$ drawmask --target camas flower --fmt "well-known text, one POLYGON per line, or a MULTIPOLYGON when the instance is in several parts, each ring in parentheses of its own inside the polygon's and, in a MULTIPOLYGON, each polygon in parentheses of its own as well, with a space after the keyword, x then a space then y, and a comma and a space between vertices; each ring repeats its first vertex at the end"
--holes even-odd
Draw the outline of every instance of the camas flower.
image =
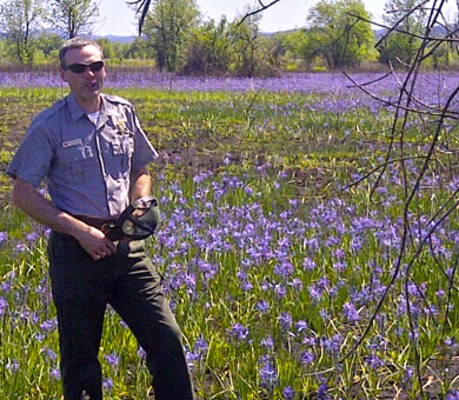
POLYGON ((272 388, 277 384, 278 380, 278 372, 276 367, 275 362, 269 355, 264 355, 259 358, 259 373, 262 386, 272 388))
POLYGON ((284 400, 294 400, 295 396, 295 392, 293 388, 289 386, 286 386, 282 391, 282 395, 284 400))
POLYGON ((117 368, 119 365, 120 359, 118 355, 113 351, 112 352, 106 355, 105 354, 105 359, 108 363, 110 365, 114 368, 117 368))
POLYGON ((347 322, 353 323, 359 321, 360 317, 354 305, 355 304, 349 303, 351 302, 346 302, 343 306, 343 312, 347 322))
POLYGON ((240 340, 245 340, 248 338, 249 334, 249 329, 240 323, 234 323, 228 331, 229 332, 231 336, 235 337, 240 340))
POLYGON ((7 241, 8 239, 8 233, 4 231, 0 231, 0 244, 2 244, 2 243, 7 241))
POLYGON ((109 391, 113 390, 114 384, 112 380, 113 379, 108 378, 106 379, 104 379, 102 386, 104 390, 109 391))

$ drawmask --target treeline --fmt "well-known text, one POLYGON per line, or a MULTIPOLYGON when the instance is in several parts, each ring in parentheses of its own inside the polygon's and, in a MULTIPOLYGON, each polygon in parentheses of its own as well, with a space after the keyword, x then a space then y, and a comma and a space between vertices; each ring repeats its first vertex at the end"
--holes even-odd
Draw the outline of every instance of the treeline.
MULTIPOLYGON (((305 27, 296 30, 269 35, 261 33, 259 27, 262 14, 250 15, 252 9, 248 8, 231 22, 223 17, 219 21, 203 19, 202 14, 194 0, 158 0, 152 3, 143 20, 141 34, 129 43, 112 42, 106 39, 100 39, 107 58, 123 65, 131 65, 137 60, 149 60, 159 71, 198 75, 271 76, 283 71, 330 70, 341 68, 366 68, 370 66, 389 65, 396 68, 408 65, 419 49, 428 17, 428 10, 418 6, 416 0, 389 0, 385 2, 384 26, 396 28, 381 42, 378 38, 388 32, 388 28, 381 28, 376 32, 371 22, 372 18, 361 0, 320 0, 305 13, 305 27)), ((4 2, 0 7, 0 30, 2 37, 0 44, 0 55, 4 65, 18 64, 31 67, 55 63, 59 46, 65 39, 84 34, 89 35, 99 17, 97 2, 90 0, 14 0, 4 2)), ((433 68, 453 68, 457 62, 457 52, 450 42, 439 40, 429 54, 429 65, 433 68)), ((448 25, 455 23, 446 21, 442 29, 430 33, 431 37, 444 35, 448 25)))

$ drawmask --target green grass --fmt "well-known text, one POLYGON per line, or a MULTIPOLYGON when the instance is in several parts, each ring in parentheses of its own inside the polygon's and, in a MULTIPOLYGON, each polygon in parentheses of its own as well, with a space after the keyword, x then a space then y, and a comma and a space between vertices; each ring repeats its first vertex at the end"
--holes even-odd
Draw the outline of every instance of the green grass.
MULTIPOLYGON (((401 398, 441 398, 457 387, 457 294, 443 272, 454 267, 457 220, 451 217, 439 228, 431 243, 433 252, 426 246, 407 274, 406 265, 419 243, 419 232, 428 229, 427 222, 453 191, 448 183, 455 177, 456 164, 450 155, 439 155, 428 174, 443 177, 425 183, 410 208, 412 229, 399 275, 374 319, 374 313, 395 271, 402 229, 401 219, 404 203, 404 191, 397 164, 390 166, 371 198, 375 176, 344 191, 343 187, 381 163, 389 138, 390 116, 384 111, 375 115, 363 109, 339 113, 310 112, 308 108, 322 98, 314 95, 254 93, 186 93, 145 90, 112 91, 132 101, 151 141, 164 155, 151 171, 155 179, 154 193, 160 198, 163 222, 157 234, 149 243, 149 252, 165 278, 164 285, 184 335, 184 344, 190 359, 198 399, 284 399, 286 387, 294 389, 297 399, 311 399, 326 383, 330 398, 395 398, 399 390, 401 398), (406 313, 406 283, 408 283, 411 314, 406 313), (353 304, 358 317, 347 316, 348 305, 353 304), (360 346, 352 348, 371 325, 360 346), (206 340, 206 350, 201 349, 199 340, 206 340), (413 340, 410 324, 417 329, 413 340), (270 366, 275 374, 266 377, 270 366)), ((1 231, 9 238, 0 242, 0 377, 0 397, 8 399, 60 399, 60 382, 51 375, 58 364, 57 331, 45 324, 55 318, 47 275, 46 232, 7 203, 12 182, 2 179, 1 231)), ((106 390, 109 399, 144 399, 149 387, 149 376, 134 338, 112 311, 108 311, 101 350, 104 377, 113 380, 114 387, 106 390), (110 366, 104 357, 112 352, 120 356, 119 366, 110 366)), ((4 171, 32 116, 61 96, 60 89, 0 89, 1 108, 0 139, 5 144, 0 154, 0 166, 4 171)), ((429 139, 411 133, 416 140, 405 151, 412 156, 423 154, 420 145, 429 139)), ((415 159, 406 171, 410 181, 417 175, 411 168, 422 165, 415 159)))

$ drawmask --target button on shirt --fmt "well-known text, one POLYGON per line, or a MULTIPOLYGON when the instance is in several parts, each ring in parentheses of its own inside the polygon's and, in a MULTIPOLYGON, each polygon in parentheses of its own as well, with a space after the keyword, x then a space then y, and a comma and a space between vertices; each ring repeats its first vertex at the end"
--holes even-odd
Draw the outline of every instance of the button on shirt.
POLYGON ((38 115, 32 122, 21 145, 7 169, 7 173, 14 178, 18 177, 36 187, 45 179, 51 199, 56 207, 71 214, 106 219, 118 217, 129 203, 129 197, 131 173, 137 171, 159 156, 148 140, 140 125, 132 106, 128 101, 114 95, 102 95, 101 107, 97 124, 93 123, 76 101, 73 94, 69 95, 38 115))

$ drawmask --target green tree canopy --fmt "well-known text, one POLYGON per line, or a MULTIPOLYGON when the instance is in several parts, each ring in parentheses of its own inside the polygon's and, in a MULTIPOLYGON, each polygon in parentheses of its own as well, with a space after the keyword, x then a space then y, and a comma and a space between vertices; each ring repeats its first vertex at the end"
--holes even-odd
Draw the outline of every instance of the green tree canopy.
POLYGON ((192 32, 191 39, 188 45, 186 53, 186 58, 184 66, 184 72, 188 74, 226 73, 230 71, 231 57, 231 44, 229 36, 229 24, 224 17, 217 23, 213 20, 208 21, 194 29, 192 32))
POLYGON ((198 25, 200 14, 199 10, 194 0, 157 0, 152 11, 147 16, 144 28, 144 33, 150 45, 153 47, 157 64, 161 70, 165 68, 169 72, 175 72, 180 68, 184 60, 187 44, 190 39, 190 35, 193 29, 198 25))
POLYGON ((370 20, 370 16, 361 0, 320 0, 310 10, 307 18, 308 24, 307 36, 309 36, 305 50, 308 57, 319 56, 325 61, 328 67, 332 68, 357 65, 364 60, 370 61, 375 59, 376 55, 374 48, 374 34, 369 23, 364 20, 370 20))
POLYGON ((418 0, 389 0, 385 3, 383 20, 389 27, 394 28, 380 47, 380 62, 387 64, 410 64, 412 59, 420 45, 421 41, 416 35, 422 34, 425 28, 427 21, 427 15, 425 10, 418 6, 418 0))
POLYGON ((53 27, 66 38, 69 39, 82 34, 90 34, 93 26, 99 16, 99 9, 94 0, 49 0, 52 12, 50 14, 50 21, 53 27))
POLYGON ((0 5, 0 31, 5 35, 10 53, 18 61, 23 64, 29 64, 33 62, 34 50, 34 42, 42 25, 46 13, 45 9, 46 5, 44 0, 11 0, 0 5))

